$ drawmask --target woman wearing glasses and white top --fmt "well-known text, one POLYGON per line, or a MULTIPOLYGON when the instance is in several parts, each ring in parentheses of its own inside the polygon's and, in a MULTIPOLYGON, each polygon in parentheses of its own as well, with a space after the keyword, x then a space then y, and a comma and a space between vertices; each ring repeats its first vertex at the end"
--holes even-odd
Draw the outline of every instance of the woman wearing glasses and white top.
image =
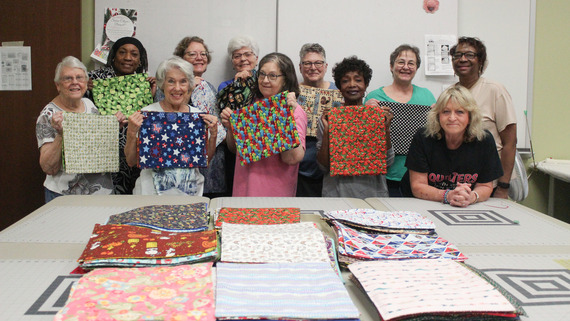
MULTIPOLYGON (((297 102, 296 97, 299 93, 299 87, 293 63, 287 56, 279 53, 270 53, 261 60, 254 95, 255 102, 270 97, 284 91, 289 91, 286 103, 292 108, 301 145, 297 147, 243 166, 240 163, 239 157, 236 157, 233 190, 233 196, 271 197, 294 197, 296 192, 298 167, 304 156, 307 119, 305 112, 297 102)), ((236 144, 229 120, 233 111, 227 107, 221 112, 222 123, 228 130, 226 141, 229 148, 235 152, 236 144)))
MULTIPOLYGON (((67 56, 57 65, 54 80, 58 94, 41 112, 37 120, 36 129, 36 136, 40 153, 39 163, 46 176, 44 183, 46 203, 59 196, 64 195, 113 194, 113 182, 110 173, 74 174, 66 173, 62 167, 63 129, 62 125, 64 112, 90 114, 100 114, 91 100, 83 97, 87 89, 88 76, 86 68, 83 63, 73 56, 67 56)), ((125 117, 120 111, 117 115, 119 122, 126 123, 125 117)))
POLYGON ((239 78, 245 79, 254 75, 258 60, 259 52, 259 47, 256 41, 251 36, 238 36, 230 39, 227 50, 229 57, 236 72, 235 77, 221 83, 218 87, 218 92, 239 78))

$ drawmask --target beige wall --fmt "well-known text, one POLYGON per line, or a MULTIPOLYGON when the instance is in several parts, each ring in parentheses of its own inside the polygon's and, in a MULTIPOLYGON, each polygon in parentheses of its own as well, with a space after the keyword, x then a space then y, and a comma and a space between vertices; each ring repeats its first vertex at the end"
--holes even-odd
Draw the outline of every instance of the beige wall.
MULTIPOLYGON (((570 133, 567 129, 570 123, 570 55, 570 42, 564 40, 570 27, 570 19, 566 16, 570 9, 570 0, 537 0, 534 83, 534 95, 532 115, 532 142, 537 162, 549 157, 561 159, 570 159, 570 133)), ((529 197, 521 203, 545 214, 547 209, 549 177, 533 169, 532 160, 529 160, 529 197)), ((93 49, 94 38, 94 0, 82 0, 82 60, 89 67, 94 66, 90 60, 89 55, 93 49)), ((555 217, 570 222, 570 184, 556 180, 555 209, 555 217)))

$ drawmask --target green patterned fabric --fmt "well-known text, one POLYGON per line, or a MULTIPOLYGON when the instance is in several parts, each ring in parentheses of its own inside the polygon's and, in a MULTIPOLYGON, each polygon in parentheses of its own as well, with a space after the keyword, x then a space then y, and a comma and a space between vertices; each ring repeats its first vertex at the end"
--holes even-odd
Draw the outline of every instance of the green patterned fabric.
POLYGON ((105 116, 90 114, 68 113, 64 113, 63 130, 63 167, 65 172, 70 173, 96 173, 117 172, 119 168, 119 124, 115 116, 105 116))
POLYGON ((92 88, 94 102, 102 115, 113 115, 120 111, 127 117, 146 106, 151 104, 153 101, 150 84, 147 80, 148 76, 146 73, 142 73, 103 79, 97 79, 93 80, 93 90, 92 88))

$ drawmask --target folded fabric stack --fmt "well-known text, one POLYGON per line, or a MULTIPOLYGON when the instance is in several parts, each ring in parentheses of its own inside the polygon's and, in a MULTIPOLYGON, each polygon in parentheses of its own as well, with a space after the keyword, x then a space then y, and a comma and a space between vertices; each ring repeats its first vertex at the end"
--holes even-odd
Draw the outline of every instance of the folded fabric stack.
POLYGON ((400 211, 388 212, 371 209, 352 209, 346 210, 331 211, 323 213, 324 219, 335 220, 360 230, 367 231, 390 233, 400 233, 431 234, 435 232, 435 224, 429 219, 416 212, 408 211, 400 211))
POLYGON ((280 263, 252 264, 218 263, 216 269, 216 319, 221 320, 233 320, 237 319, 250 320, 359 320, 359 312, 351 300, 343 284, 327 263, 280 263))
POLYGON ((381 261, 360 262, 348 265, 356 283, 362 287, 378 310, 382 320, 519 320, 519 315, 524 315, 524 311, 518 307, 514 306, 515 301, 508 298, 489 282, 472 271, 463 264, 449 260, 410 260, 396 261, 385 260, 381 261))
POLYGON ((216 228, 221 228, 223 222, 237 224, 253 224, 262 225, 277 224, 300 223, 300 208, 224 208, 226 207, 219 209, 216 214, 215 225, 216 228))
POLYGON ((208 224, 207 203, 194 203, 196 204, 176 205, 155 205, 142 207, 118 214, 111 215, 106 224, 126 224, 147 227, 163 231, 186 232, 203 231, 208 229, 208 224))
POLYGON ((55 315, 55 321, 75 320, 192 320, 211 321, 215 320, 214 304, 215 300, 212 279, 212 263, 202 263, 200 264, 175 266, 171 267, 131 268, 125 269, 109 268, 97 269, 83 276, 72 289, 70 296, 64 308, 55 315))
POLYGON ((161 231, 145 227, 126 225, 116 225, 112 224, 104 225, 97 224, 85 249, 78 260, 79 265, 86 270, 99 267, 138 267, 164 265, 171 265, 209 261, 213 261, 218 255, 216 232, 212 230, 196 232, 173 232, 161 231))

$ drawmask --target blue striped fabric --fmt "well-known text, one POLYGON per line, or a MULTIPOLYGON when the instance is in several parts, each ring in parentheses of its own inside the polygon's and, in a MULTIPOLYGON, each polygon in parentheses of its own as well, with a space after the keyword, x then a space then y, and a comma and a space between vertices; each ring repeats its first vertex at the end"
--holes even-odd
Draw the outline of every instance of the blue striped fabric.
POLYGON ((329 263, 279 263, 255 264, 218 263, 216 269, 216 318, 248 318, 255 319, 259 318, 276 319, 290 318, 311 319, 359 319, 359 313, 338 276, 331 267, 329 263))

